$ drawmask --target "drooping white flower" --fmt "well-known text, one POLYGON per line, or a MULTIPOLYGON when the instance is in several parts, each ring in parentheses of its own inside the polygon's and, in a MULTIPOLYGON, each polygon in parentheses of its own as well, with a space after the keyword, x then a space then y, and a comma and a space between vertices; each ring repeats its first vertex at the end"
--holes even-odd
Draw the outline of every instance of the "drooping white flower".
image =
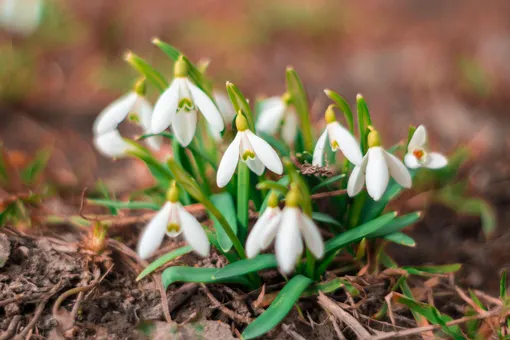
POLYGON ((352 197, 358 194, 362 190, 365 180, 368 194, 376 201, 380 199, 386 190, 390 176, 394 178, 397 183, 406 188, 410 188, 412 184, 412 179, 410 173, 401 161, 396 157, 382 148, 380 145, 380 139, 377 131, 373 130, 369 133, 368 140, 369 148, 367 154, 363 157, 362 161, 355 166, 349 178, 347 189, 348 195, 352 197))
POLYGON ((270 170, 278 174, 282 174, 283 170, 283 165, 276 151, 265 141, 253 133, 248 127, 246 119, 242 114, 238 114, 236 119, 237 135, 227 149, 222 158, 219 165, 217 175, 217 184, 220 188, 225 186, 231 179, 240 160, 246 163, 250 170, 258 175, 262 175, 266 167, 270 170))
POLYGON ((329 140, 329 145, 334 152, 340 149, 346 158, 353 164, 361 164, 363 156, 361 152, 359 143, 356 140, 353 135, 336 120, 335 114, 333 109, 333 105, 330 105, 326 111, 325 118, 327 125, 325 130, 319 138, 314 150, 312 165, 324 166, 324 160, 326 144, 327 140, 329 140))
MULTIPOLYGON (((147 99, 136 91, 131 91, 110 104, 99 114, 94 123, 93 128, 94 138, 96 145, 101 145, 100 151, 104 154, 109 154, 109 152, 104 152, 108 146, 106 141, 112 138, 117 141, 116 145, 120 145, 118 135, 120 138, 117 128, 128 117, 132 120, 137 121, 143 129, 144 133, 150 133, 150 125, 152 113, 152 106, 147 99), (115 134, 111 132, 117 131, 115 134)), ((162 142, 162 138, 158 136, 153 136, 146 139, 147 146, 155 150, 159 150, 162 142)), ((143 80, 136 85, 137 88, 143 86, 143 80)), ((115 156, 119 157, 120 155, 115 156)))
MULTIPOLYGON (((213 91, 213 96, 218 108, 221 115, 226 125, 231 123, 235 115, 235 110, 228 96, 221 92, 217 91, 213 91)), ((210 125, 208 125, 211 136, 218 142, 222 140, 221 131, 215 129, 210 125)))
POLYGON ((135 150, 133 146, 126 142, 120 134, 116 129, 93 137, 93 143, 96 148, 103 156, 113 158, 121 158, 126 156, 127 152, 131 150, 135 150))
POLYGON ((312 220, 298 208, 296 193, 291 189, 286 199, 286 207, 281 211, 274 203, 268 206, 253 228, 247 240, 246 247, 247 256, 250 258, 255 257, 262 250, 267 248, 276 237, 275 248, 277 261, 280 269, 284 274, 288 274, 292 272, 297 262, 301 258, 304 248, 303 243, 303 239, 307 247, 314 256, 319 259, 324 255, 324 243, 318 228, 312 220))
POLYGON ((264 100, 261 104, 261 111, 256 123, 256 131, 266 133, 270 135, 275 135, 280 127, 281 125, 281 134, 282 138, 288 145, 292 145, 294 143, 298 130, 299 121, 295 111, 294 107, 290 105, 290 95, 287 93, 280 97, 271 97, 264 100))
POLYGON ((43 0, 2 0, 0 3, 0 25, 12 33, 20 34, 27 36, 33 33, 39 26, 42 18, 43 8, 43 0))
POLYGON ((420 125, 415 131, 408 145, 407 153, 405 156, 404 160, 406 167, 414 169, 422 167, 433 169, 438 169, 446 166, 448 162, 447 158, 442 154, 435 152, 429 152, 427 145, 427 132, 424 126, 420 125))
POLYGON ((179 143, 184 147, 190 144, 195 134, 197 122, 197 110, 199 110, 206 119, 209 124, 211 129, 221 132, 224 128, 223 118, 211 98, 188 79, 188 65, 184 60, 180 59, 175 64, 174 73, 175 77, 170 85, 159 98, 155 105, 151 123, 151 129, 153 133, 160 133, 172 124, 172 130, 179 143))
POLYGON ((168 195, 167 201, 161 209, 146 226, 142 234, 137 247, 137 252, 142 259, 148 258, 158 249, 162 242, 165 234, 171 237, 175 237, 183 233, 186 241, 191 245, 195 252, 204 257, 209 255, 210 247, 209 241, 206 233, 201 225, 194 216, 187 211, 178 201, 179 194, 175 185, 172 185, 168 195))

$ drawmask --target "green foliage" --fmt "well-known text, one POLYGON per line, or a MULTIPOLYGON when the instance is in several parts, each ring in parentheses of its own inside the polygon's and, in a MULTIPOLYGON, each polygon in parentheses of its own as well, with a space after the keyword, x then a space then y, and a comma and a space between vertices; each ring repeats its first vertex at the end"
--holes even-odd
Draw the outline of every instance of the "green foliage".
POLYGON ((303 141, 303 150, 312 153, 313 151, 313 137, 312 126, 310 120, 310 115, 308 101, 303 85, 296 71, 292 67, 288 67, 286 71, 286 80, 287 90, 291 96, 291 103, 295 108, 300 121, 300 131, 303 141))
POLYGON ((170 285, 177 282, 188 282, 211 283, 235 283, 249 286, 250 283, 244 276, 230 277, 223 279, 215 279, 214 275, 218 269, 215 268, 188 267, 184 266, 174 266, 163 270, 162 277, 163 284, 166 289, 170 285))
POLYGON ((218 270, 213 276, 214 279, 223 279, 236 276, 239 276, 263 270, 263 269, 276 268, 277 264, 275 256, 272 254, 261 254, 252 259, 248 259, 240 260, 234 263, 228 265, 218 270))
MULTIPOLYGON (((220 211, 225 218, 233 232, 237 235, 238 230, 237 223, 236 211, 232 197, 227 191, 223 193, 215 194, 210 197, 211 202, 220 211)), ((213 222, 213 226, 216 231, 216 235, 218 243, 221 248, 223 252, 227 252, 231 249, 233 244, 227 233, 225 232, 217 218, 214 215, 210 214, 210 218, 211 218, 213 222)))
POLYGON ((149 275, 167 263, 171 261, 192 251, 192 246, 183 246, 185 247, 178 248, 160 257, 151 263, 140 273, 136 279, 138 281, 149 275))
POLYGON ((246 328, 242 334, 243 339, 252 339, 265 334, 279 324, 288 313, 304 291, 313 281, 305 276, 297 275, 292 278, 283 288, 268 309, 246 328))

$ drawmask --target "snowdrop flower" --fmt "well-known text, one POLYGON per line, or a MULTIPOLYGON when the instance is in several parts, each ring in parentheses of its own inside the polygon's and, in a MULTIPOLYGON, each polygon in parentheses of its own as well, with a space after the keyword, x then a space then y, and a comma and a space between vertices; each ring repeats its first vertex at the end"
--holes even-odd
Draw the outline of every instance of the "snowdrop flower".
POLYGON ((248 124, 245 117, 240 112, 236 118, 237 135, 227 149, 220 162, 217 174, 217 184, 220 188, 225 186, 231 179, 240 160, 246 163, 250 170, 260 176, 264 171, 266 166, 270 170, 278 174, 282 174, 283 170, 283 165, 275 150, 265 141, 256 135, 248 128, 248 124))
POLYGON ((326 145, 326 141, 329 140, 329 145, 334 152, 340 149, 346 158, 352 163, 356 165, 361 163, 363 157, 360 150, 360 146, 354 137, 349 131, 336 121, 334 110, 334 105, 330 105, 325 112, 325 118, 327 125, 325 130, 319 138, 314 151, 312 165, 324 166, 324 157, 326 145))
POLYGON ((199 110, 204 116, 213 130, 220 132, 224 129, 224 124, 223 119, 215 104, 206 93, 205 93, 188 79, 188 64, 182 58, 175 62, 174 71, 174 78, 171 84, 159 98, 155 105, 151 123, 151 128, 153 133, 159 133, 163 131, 171 125, 174 135, 182 146, 185 147, 190 144, 195 134, 197 123, 197 110, 199 110))
POLYGON ((357 163, 350 176, 347 189, 348 195, 352 197, 358 194, 363 187, 365 180, 368 194, 376 201, 380 199, 386 190, 391 175, 400 185, 406 188, 410 188, 412 184, 412 179, 410 173, 401 161, 396 157, 390 153, 384 150, 381 146, 379 134, 376 130, 372 129, 368 136, 368 144, 369 148, 367 153, 363 158, 361 162, 357 163))
POLYGON ((288 274, 292 272, 298 260, 300 259, 304 249, 303 244, 303 238, 307 247, 316 258, 321 258, 324 254, 324 243, 318 228, 308 215, 303 213, 298 206, 299 196, 297 189, 292 188, 287 195, 285 208, 281 212, 277 205, 278 201, 276 195, 270 198, 268 206, 262 215, 255 224, 247 240, 246 247, 247 256, 250 258, 255 257, 263 249, 267 248, 276 236, 275 248, 276 256, 279 267, 283 274, 288 274))
MULTIPOLYGON (((230 124, 235 116, 235 110, 228 96, 221 92, 217 91, 213 91, 213 96, 225 124, 230 124)), ((222 140, 222 137, 220 131, 213 128, 209 124, 209 130, 213 138, 218 142, 222 140)))
POLYGON ((206 232, 196 218, 185 209, 178 200, 179 196, 178 190, 174 182, 167 194, 167 201, 161 209, 146 226, 142 234, 137 248, 137 252, 142 259, 150 257, 158 248, 161 244, 165 235, 171 237, 175 237, 183 233, 186 240, 198 254, 204 257, 209 255, 210 247, 206 232))
POLYGON ((422 167, 433 169, 438 169, 446 166, 448 162, 445 156, 439 153, 433 152, 429 152, 427 146, 427 132, 424 126, 420 125, 415 131, 408 145, 408 149, 404 159, 405 165, 409 168, 414 169, 422 167))
POLYGON ((256 123, 256 131, 266 133, 270 135, 275 135, 283 121, 281 133, 283 139, 287 144, 291 145, 294 143, 298 130, 298 125, 299 121, 294 108, 290 104, 291 100, 291 96, 289 93, 285 93, 282 97, 271 97, 265 100, 261 104, 262 108, 261 109, 260 115, 256 123))
POLYGON ((120 158, 126 156, 129 151, 135 150, 135 148, 125 140, 123 138, 118 131, 115 129, 99 135, 95 135, 93 141, 95 147, 103 156, 113 158, 120 158))
MULTIPOLYGON (((141 79, 135 86, 135 89, 116 100, 107 106, 97 117, 93 125, 94 141, 97 148, 101 153, 111 157, 117 157, 122 156, 118 153, 124 148, 117 147, 122 144, 120 135, 117 129, 119 125, 127 118, 140 124, 145 133, 150 133, 150 125, 152 113, 152 106, 144 96, 145 90, 145 80, 141 79), (115 150, 115 156, 111 156, 113 150, 115 150)), ((159 150, 163 139, 157 135, 146 139, 147 146, 155 150, 159 150)))
POLYGON ((43 10, 43 0, 2 0, 0 3, 0 24, 6 29, 13 33, 21 34, 27 36, 35 32, 41 21, 43 10))

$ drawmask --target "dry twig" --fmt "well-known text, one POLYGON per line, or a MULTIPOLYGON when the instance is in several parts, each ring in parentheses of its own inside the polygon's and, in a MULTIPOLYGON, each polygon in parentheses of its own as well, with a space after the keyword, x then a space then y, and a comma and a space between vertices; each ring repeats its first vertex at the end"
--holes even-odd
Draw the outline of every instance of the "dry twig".
POLYGON ((324 293, 320 292, 318 300, 319 304, 328 312, 333 315, 338 319, 346 324, 356 335, 360 339, 371 339, 371 335, 355 318, 345 311, 339 306, 331 299, 327 297, 324 293))
POLYGON ((213 305, 213 308, 217 308, 218 309, 227 316, 234 321, 245 324, 250 324, 253 320, 253 319, 239 314, 222 305, 214 296, 206 286, 205 284, 201 284, 202 288, 213 305))

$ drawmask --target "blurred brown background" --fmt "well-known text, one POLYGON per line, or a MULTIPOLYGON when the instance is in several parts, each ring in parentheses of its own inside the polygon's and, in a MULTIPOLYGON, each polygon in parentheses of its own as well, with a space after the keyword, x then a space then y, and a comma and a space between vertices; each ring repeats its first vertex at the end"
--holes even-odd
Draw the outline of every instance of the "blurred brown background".
MULTIPOLYGON (((293 65, 301 76, 313 105, 313 111, 317 121, 329 101, 321 91, 326 87, 336 90, 353 104, 356 93, 361 92, 367 100, 375 123, 383 133, 385 143, 392 144, 405 137, 409 124, 426 124, 432 132, 434 147, 450 152, 456 145, 469 143, 478 159, 502 161, 508 152, 510 73, 510 2, 506 0, 476 1, 463 0, 353 1, 318 0, 256 1, 245 0, 233 1, 206 0, 196 1, 130 0, 46 0, 41 24, 34 33, 26 36, 2 31, 0 49, 0 139, 9 147, 30 153, 46 144, 54 145, 53 164, 58 177, 69 184, 93 183, 97 177, 127 168, 122 164, 99 158, 91 148, 91 129, 93 120, 103 107, 131 87, 136 75, 122 59, 124 52, 131 49, 171 76, 171 64, 161 52, 149 42, 152 37, 157 36, 182 50, 195 62, 204 57, 211 60, 208 72, 215 80, 218 88, 223 88, 226 80, 234 82, 250 97, 281 94, 284 90, 284 72, 287 65, 293 65)), ((132 168, 121 181, 136 181, 136 171, 132 168)))

